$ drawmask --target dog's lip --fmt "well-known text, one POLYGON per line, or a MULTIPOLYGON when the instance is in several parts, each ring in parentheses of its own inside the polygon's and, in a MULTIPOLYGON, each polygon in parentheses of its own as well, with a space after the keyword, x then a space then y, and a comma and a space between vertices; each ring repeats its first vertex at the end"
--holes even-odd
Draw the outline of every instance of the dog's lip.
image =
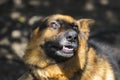
POLYGON ((76 47, 72 44, 68 44, 62 45, 54 44, 56 45, 52 45, 51 48, 56 51, 61 51, 65 54, 74 54, 74 53, 76 49, 76 47))
POLYGON ((74 53, 74 47, 70 45, 63 45, 62 50, 63 52, 69 54, 74 53))

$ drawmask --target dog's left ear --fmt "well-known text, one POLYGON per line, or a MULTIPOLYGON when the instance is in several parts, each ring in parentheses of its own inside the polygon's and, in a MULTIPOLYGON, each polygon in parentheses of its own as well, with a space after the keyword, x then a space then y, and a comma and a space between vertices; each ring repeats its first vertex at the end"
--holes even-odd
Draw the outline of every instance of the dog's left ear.
POLYGON ((78 25, 79 33, 79 39, 84 39, 85 41, 88 40, 89 36, 90 28, 91 24, 92 26, 95 22, 95 20, 91 19, 82 19, 78 20, 79 27, 78 25))
POLYGON ((78 21, 79 25, 80 23, 79 30, 81 32, 89 32, 90 30, 90 28, 89 27, 95 23, 95 20, 93 19, 81 19, 79 20, 78 21))

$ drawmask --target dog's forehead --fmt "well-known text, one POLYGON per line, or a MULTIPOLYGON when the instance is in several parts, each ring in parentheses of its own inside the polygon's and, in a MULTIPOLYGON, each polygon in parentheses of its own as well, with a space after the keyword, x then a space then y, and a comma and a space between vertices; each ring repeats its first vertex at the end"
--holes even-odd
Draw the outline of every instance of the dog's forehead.
POLYGON ((54 21, 55 20, 59 20, 64 21, 70 23, 76 22, 74 21, 76 20, 72 17, 67 15, 63 15, 57 14, 56 15, 52 15, 48 20, 48 22, 54 21))

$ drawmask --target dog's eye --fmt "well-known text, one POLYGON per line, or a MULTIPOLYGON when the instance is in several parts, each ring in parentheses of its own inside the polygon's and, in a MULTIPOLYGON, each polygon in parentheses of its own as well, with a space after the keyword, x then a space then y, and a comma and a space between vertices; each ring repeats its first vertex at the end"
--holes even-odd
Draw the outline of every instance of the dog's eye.
POLYGON ((60 28, 60 24, 56 21, 51 21, 50 23, 50 27, 53 29, 57 29, 60 28))
POLYGON ((73 23, 72 25, 73 29, 77 29, 76 30, 78 29, 78 25, 73 23))

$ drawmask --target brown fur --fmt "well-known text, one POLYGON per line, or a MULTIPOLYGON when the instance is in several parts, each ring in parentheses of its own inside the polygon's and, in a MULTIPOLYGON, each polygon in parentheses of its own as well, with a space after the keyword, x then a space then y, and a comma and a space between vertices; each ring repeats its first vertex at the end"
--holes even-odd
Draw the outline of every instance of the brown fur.
POLYGON ((48 28, 43 31, 40 31, 39 28, 36 28, 33 33, 33 36, 27 48, 24 56, 24 60, 26 64, 30 65, 30 68, 31 72, 26 73, 25 76, 24 76, 17 80, 34 80, 33 78, 35 77, 36 79, 41 80, 115 80, 114 77, 113 71, 111 66, 108 62, 108 61, 98 56, 97 55, 93 48, 88 46, 87 42, 89 35, 89 24, 90 24, 94 21, 90 19, 86 19, 76 20, 69 16, 56 14, 50 17, 49 18, 48 23, 52 20, 59 19, 64 20, 68 22, 76 22, 74 23, 78 24, 79 32, 78 38, 79 40, 79 44, 78 51, 77 55, 66 61, 61 63, 56 63, 53 59, 49 59, 42 48, 38 47, 41 45, 39 44, 44 44, 46 40, 50 39, 58 34, 61 31, 53 31, 48 28), (34 74, 34 77, 33 76, 34 74))

